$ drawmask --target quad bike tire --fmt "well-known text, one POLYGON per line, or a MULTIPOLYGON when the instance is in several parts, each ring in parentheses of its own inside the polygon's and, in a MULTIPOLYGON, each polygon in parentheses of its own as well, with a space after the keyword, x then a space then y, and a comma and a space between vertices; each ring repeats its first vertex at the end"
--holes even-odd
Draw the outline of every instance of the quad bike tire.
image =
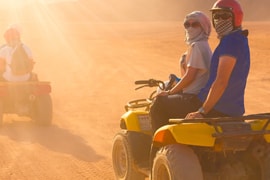
POLYGON ((33 103, 33 111, 31 116, 32 120, 41 125, 50 125, 52 121, 52 100, 50 95, 48 94, 44 94, 46 95, 41 95, 36 97, 35 101, 33 103))
POLYGON ((203 175, 200 163, 199 162, 197 155, 194 153, 192 149, 185 145, 177 144, 173 144, 161 148, 157 153, 155 158, 154 159, 152 170, 152 179, 157 180, 203 180, 203 175))
POLYGON ((136 170, 133 155, 132 157, 131 147, 128 140, 127 135, 125 132, 120 132, 115 136, 113 144, 112 156, 113 166, 115 174, 116 179, 119 180, 144 180, 145 176, 141 173, 136 170))

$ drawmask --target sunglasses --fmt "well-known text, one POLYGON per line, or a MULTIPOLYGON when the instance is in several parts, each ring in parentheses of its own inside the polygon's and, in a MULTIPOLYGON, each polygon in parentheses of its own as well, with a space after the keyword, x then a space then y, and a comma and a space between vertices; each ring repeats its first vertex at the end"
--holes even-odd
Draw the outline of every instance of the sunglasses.
POLYGON ((201 27, 200 23, 198 22, 188 23, 190 22, 185 22, 184 25, 185 29, 190 28, 188 27, 196 28, 201 27))
POLYGON ((214 15, 213 13, 213 19, 217 20, 222 19, 222 20, 226 20, 232 17, 232 14, 228 13, 224 13, 220 14, 219 13, 215 13, 214 15))

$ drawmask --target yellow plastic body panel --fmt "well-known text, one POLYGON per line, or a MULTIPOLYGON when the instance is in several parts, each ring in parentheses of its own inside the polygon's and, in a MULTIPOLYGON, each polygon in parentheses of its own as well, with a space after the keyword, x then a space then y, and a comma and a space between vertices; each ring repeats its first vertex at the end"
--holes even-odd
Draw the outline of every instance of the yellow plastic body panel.
MULTIPOLYGON (((215 131, 214 127, 209 125, 205 123, 187 123, 183 124, 179 124, 169 125, 164 126, 157 130, 155 134, 154 141, 155 141, 158 133, 161 133, 161 131, 170 131, 171 134, 177 143, 192 145, 201 146, 205 146, 210 147, 214 146, 215 140, 215 138, 211 136, 215 131)), ((166 139, 163 139, 164 142, 159 142, 162 143, 167 144, 166 139)))
POLYGON ((149 115, 149 112, 143 111, 127 111, 126 113, 122 115, 121 120, 125 122, 127 130, 131 131, 142 132, 151 133, 151 127, 149 115), (141 122, 140 124, 139 115, 141 119, 141 122), (143 122, 145 123, 141 124, 143 122))
MULTIPOLYGON (((250 122, 252 130, 257 131, 262 129, 265 124, 266 124, 267 120, 259 120, 261 121, 257 120, 257 121, 255 120, 250 122)), ((270 143, 270 134, 266 134, 265 133, 264 138, 266 141, 266 142, 270 143)), ((270 125, 269 123, 265 130, 270 130, 270 125)))
MULTIPOLYGON (((154 143, 161 145, 169 144, 174 143, 178 143, 197 146, 208 147, 214 147, 216 138, 212 136, 216 131, 213 125, 210 125, 206 123, 184 123, 182 124, 177 124, 167 125, 162 127, 157 130, 155 134, 153 139, 154 143)), ((265 124, 267 120, 253 120, 249 122, 254 133, 256 131, 261 131, 265 124)), ((267 142, 270 143, 270 134, 265 134, 264 137, 267 142)), ((217 126, 218 132, 222 132, 221 128, 217 126)), ((270 124, 269 124, 265 130, 270 130, 270 124)))

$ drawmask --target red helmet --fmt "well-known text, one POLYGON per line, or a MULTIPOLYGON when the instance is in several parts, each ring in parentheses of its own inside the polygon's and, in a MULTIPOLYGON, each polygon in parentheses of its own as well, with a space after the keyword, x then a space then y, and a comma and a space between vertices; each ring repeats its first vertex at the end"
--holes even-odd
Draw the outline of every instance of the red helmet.
POLYGON ((18 39, 20 39, 20 34, 19 30, 13 27, 11 27, 7 29, 4 34, 4 37, 6 40, 7 41, 18 39))
POLYGON ((240 27, 242 23, 243 17, 243 12, 240 4, 239 4, 237 0, 218 0, 213 6, 211 10, 212 11, 216 11, 220 10, 229 11, 233 14, 234 19, 233 19, 235 28, 236 27, 240 27))

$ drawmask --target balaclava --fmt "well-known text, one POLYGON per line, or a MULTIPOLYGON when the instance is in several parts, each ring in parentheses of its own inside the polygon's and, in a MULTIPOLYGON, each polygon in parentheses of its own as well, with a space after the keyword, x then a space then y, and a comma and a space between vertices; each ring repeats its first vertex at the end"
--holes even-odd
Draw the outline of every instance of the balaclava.
POLYGON ((199 11, 194 11, 186 16, 184 20, 184 23, 189 20, 191 19, 195 21, 200 23, 201 27, 202 28, 196 28, 190 27, 186 29, 185 30, 186 39, 185 40, 187 44, 191 44, 194 42, 203 40, 207 40, 211 32, 211 24, 209 18, 203 13, 199 11))
POLYGON ((222 19, 214 19, 214 26, 216 31, 218 35, 219 40, 220 39, 226 35, 233 31, 234 28, 232 19, 231 18, 229 19, 224 20, 222 19))

